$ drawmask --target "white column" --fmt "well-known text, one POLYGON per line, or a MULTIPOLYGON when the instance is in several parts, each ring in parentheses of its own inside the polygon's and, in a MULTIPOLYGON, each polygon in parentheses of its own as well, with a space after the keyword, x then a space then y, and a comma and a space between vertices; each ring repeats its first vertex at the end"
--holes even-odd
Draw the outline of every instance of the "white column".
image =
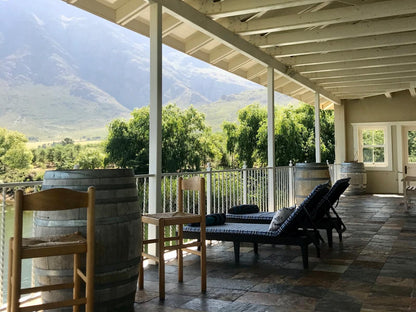
POLYGON ((274 131, 275 133, 274 122, 274 70, 272 67, 268 67, 267 76, 268 81, 267 84, 267 90, 268 112, 268 165, 269 169, 268 178, 268 211, 274 211, 275 209, 275 159, 275 138, 274 131))
POLYGON ((162 147, 162 64, 162 8, 160 4, 155 2, 150 2, 150 92, 149 149, 149 174, 151 175, 149 179, 149 213, 162 212, 161 197, 161 169, 162 163, 161 159, 162 147))
POLYGON ((321 161, 320 142, 320 117, 319 119, 320 113, 320 95, 317 91, 315 94, 315 155, 316 163, 320 163, 321 161))
POLYGON ((339 164, 346 161, 346 135, 345 112, 345 104, 341 102, 341 105, 334 105, 334 117, 335 139, 335 164, 339 164))

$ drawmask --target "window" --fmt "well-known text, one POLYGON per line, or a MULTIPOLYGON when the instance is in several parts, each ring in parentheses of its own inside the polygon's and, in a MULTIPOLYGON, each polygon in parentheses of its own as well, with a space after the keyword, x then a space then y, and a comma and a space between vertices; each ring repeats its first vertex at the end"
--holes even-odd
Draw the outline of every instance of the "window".
POLYGON ((369 164, 385 164, 385 138, 384 130, 380 129, 364 129, 361 131, 362 135, 361 137, 362 143, 362 152, 363 162, 368 165, 369 164))
POLYGON ((363 162, 366 168, 372 170, 391 170, 392 166, 391 135, 390 125, 370 124, 354 124, 354 143, 355 157, 359 162, 363 162))

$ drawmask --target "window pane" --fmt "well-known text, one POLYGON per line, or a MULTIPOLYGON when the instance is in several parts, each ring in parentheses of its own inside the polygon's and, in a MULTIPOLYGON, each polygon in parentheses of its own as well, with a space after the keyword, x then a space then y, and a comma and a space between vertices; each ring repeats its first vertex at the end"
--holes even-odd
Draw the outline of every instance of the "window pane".
POLYGON ((384 131, 382 130, 375 130, 374 137, 374 144, 377 145, 384 145, 384 131))
POLYGON ((368 162, 373 163, 373 148, 363 148, 363 160, 364 162, 368 162))
POLYGON ((384 161, 384 148, 379 147, 375 147, 377 148, 374 148, 374 162, 379 163, 383 163, 384 161))
POLYGON ((408 131, 408 161, 412 163, 416 163, 416 131, 414 130, 410 131, 408 131))
POLYGON ((363 145, 373 145, 373 131, 371 130, 365 130, 362 132, 363 140, 363 145))

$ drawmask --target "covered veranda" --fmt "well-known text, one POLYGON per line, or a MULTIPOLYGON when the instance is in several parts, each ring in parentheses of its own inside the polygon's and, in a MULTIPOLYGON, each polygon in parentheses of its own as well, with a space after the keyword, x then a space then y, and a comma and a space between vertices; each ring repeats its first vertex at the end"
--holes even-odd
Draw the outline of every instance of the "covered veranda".
MULTIPOLYGON (((264 86, 268 87, 268 140, 269 170, 274 170, 274 90, 283 93, 315 106, 317 122, 319 109, 335 109, 336 164, 351 160, 363 160, 357 135, 365 128, 383 127, 385 134, 383 166, 369 166, 368 171, 368 192, 397 194, 402 192, 400 181, 404 174, 406 148, 402 143, 406 127, 416 126, 415 92, 416 70, 416 2, 412 0, 349 0, 345 1, 287 0, 246 1, 232 0, 154 0, 66 0, 70 4, 149 37, 151 41, 150 155, 149 210, 154 213, 161 208, 161 141, 162 43, 264 86)), ((208 294, 201 295, 198 288, 198 265, 191 256, 187 258, 187 278, 183 284, 176 283, 176 274, 167 274, 167 299, 159 303, 156 291, 157 272, 151 268, 147 270, 145 291, 137 292, 135 311, 173 311, 177 310, 218 311, 335 311, 407 311, 416 309, 414 297, 416 276, 413 264, 415 253, 415 210, 405 211, 399 195, 343 197, 338 210, 347 226, 342 245, 336 242, 333 250, 323 246, 321 258, 314 258, 314 250, 310 250, 310 269, 303 271, 298 250, 286 247, 260 246, 260 256, 255 258, 249 245, 238 266, 233 263, 232 245, 220 244, 208 249, 208 294)), ((272 173, 269 177, 269 194, 273 194, 276 182, 272 173)), ((316 161, 320 163, 319 135, 316 136, 316 161)), ((274 207, 274 196, 269 196, 269 207, 274 207)), ((315 132, 319 134, 319 121, 315 132)))
POLYGON ((260 245, 258 257, 254 255, 252 246, 248 244, 243 248, 239 266, 234 263, 233 246, 229 243, 218 243, 207 248, 207 265, 208 285, 207 294, 200 294, 199 258, 190 255, 186 257, 185 278, 184 283, 177 283, 177 268, 174 259, 166 266, 166 301, 158 301, 158 276, 156 266, 150 266, 145 272, 145 290, 139 290, 136 295, 135 311, 323 311, 344 311, 348 312, 361 311, 416 311, 416 270, 414 264, 416 253, 416 207, 407 211, 404 207, 401 195, 363 195, 342 197, 337 208, 347 227, 341 244, 334 235, 334 245, 332 249, 324 243, 321 250, 321 257, 317 258, 314 248, 310 248, 309 270, 303 270, 299 247, 260 245))

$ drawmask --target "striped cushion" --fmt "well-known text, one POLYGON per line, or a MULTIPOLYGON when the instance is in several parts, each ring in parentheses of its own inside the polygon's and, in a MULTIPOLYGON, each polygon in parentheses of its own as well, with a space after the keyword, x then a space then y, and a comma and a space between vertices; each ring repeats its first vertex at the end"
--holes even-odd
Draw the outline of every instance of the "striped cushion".
POLYGON ((257 221, 266 221, 270 222, 270 221, 273 217, 275 213, 276 212, 257 212, 259 213, 241 214, 227 214, 227 220, 231 219, 238 220, 238 219, 245 220, 249 220, 253 222, 254 223, 257 221))
MULTIPOLYGON (((206 228, 206 233, 224 233, 240 235, 258 235, 270 237, 276 237, 280 235, 277 231, 268 231, 269 224, 258 224, 252 223, 254 224, 242 223, 226 223, 223 225, 211 226, 206 228)), ((200 229, 199 227, 184 226, 183 230, 188 232, 192 232, 199 233, 200 229)))

